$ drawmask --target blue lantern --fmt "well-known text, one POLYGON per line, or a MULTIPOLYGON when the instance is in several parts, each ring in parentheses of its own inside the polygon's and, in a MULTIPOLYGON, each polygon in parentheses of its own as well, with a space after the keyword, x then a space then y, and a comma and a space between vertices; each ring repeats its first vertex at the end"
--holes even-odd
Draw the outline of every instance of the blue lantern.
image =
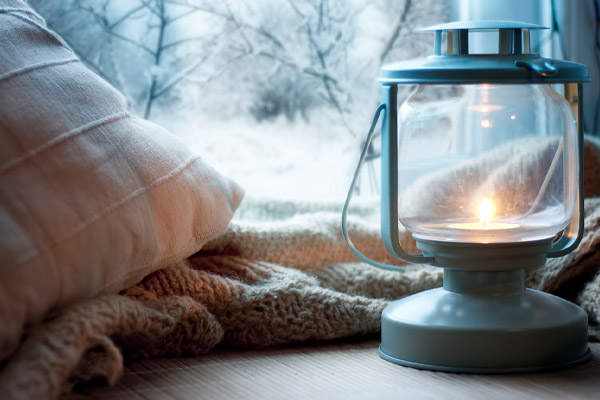
POLYGON ((343 212, 343 233, 350 247, 359 258, 375 266, 391 269, 395 267, 369 260, 356 249, 348 237, 345 221, 350 198, 379 116, 383 114, 381 134, 381 219, 382 239, 388 252, 396 259, 411 263, 429 264, 444 268, 444 287, 427 291, 391 303, 382 314, 380 355, 388 361, 419 368, 455 372, 495 373, 530 371, 564 367, 585 361, 591 354, 587 344, 587 316, 581 308, 554 295, 525 288, 525 269, 542 267, 548 257, 561 257, 577 247, 583 232, 583 178, 582 83, 590 80, 586 65, 544 58, 531 52, 530 31, 545 28, 537 25, 504 21, 471 21, 445 24, 425 29, 435 33, 435 54, 425 59, 395 63, 382 67, 380 75, 382 103, 378 109, 343 212), (469 35, 484 31, 498 32, 498 51, 493 54, 469 54, 469 35), (410 254, 401 247, 399 223, 411 233, 422 254, 410 254), (398 85, 414 85, 414 91, 402 104, 398 104, 398 85))

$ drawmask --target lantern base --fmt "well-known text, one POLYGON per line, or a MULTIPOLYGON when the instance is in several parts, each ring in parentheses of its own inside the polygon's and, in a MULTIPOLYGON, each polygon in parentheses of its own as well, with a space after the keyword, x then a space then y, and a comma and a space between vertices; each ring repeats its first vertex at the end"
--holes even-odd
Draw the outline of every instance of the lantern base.
POLYGON ((547 293, 524 288, 524 270, 484 272, 452 270, 444 270, 444 287, 423 292, 391 303, 382 313, 382 341, 379 351, 382 358, 395 363, 415 368, 462 373, 509 373, 539 371, 567 367, 586 361, 591 355, 587 342, 587 315, 579 306, 547 293), (476 282, 480 285, 469 285, 476 282))

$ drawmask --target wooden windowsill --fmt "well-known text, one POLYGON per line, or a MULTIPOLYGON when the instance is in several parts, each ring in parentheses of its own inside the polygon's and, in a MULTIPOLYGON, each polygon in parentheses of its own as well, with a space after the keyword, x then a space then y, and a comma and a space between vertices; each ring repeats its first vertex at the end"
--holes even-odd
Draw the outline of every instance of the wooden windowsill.
POLYGON ((454 374, 419 370, 395 365, 380 358, 377 351, 379 339, 347 340, 325 344, 305 345, 242 351, 220 350, 195 358, 150 359, 137 362, 127 367, 117 386, 86 389, 86 395, 72 395, 67 399, 199 399, 306 399, 310 400, 365 399, 442 399, 446 400, 483 399, 596 399, 600 393, 600 343, 590 343, 593 357, 582 365, 562 370, 539 373, 495 375, 454 374))

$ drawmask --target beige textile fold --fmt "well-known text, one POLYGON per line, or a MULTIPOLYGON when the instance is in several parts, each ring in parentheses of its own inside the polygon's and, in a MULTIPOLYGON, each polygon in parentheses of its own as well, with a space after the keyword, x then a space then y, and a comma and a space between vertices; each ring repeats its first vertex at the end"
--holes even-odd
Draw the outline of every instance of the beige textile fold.
MULTIPOLYGON (((118 379, 125 362, 145 357, 202 355, 216 346, 251 348, 306 341, 316 341, 378 332, 381 311, 390 300, 442 285, 442 270, 425 266, 407 266, 405 273, 381 271, 356 261, 341 237, 339 203, 316 204, 248 199, 238 212, 243 220, 235 220, 225 235, 205 245, 200 252, 167 268, 155 272, 119 294, 105 295, 58 310, 41 325, 32 330, 0 373, 0 399, 41 399, 56 398, 76 385, 98 377, 112 384, 118 379)), ((543 268, 528 271, 528 286, 554 293, 581 304, 589 315, 591 328, 595 330, 600 320, 600 277, 597 273, 600 263, 600 141, 586 141, 586 167, 585 234, 577 250, 562 258, 550 259, 543 268)), ((357 246, 379 261, 392 262, 380 243, 374 204, 360 204, 351 209, 350 234, 357 246)), ((405 245, 411 246, 406 234, 405 245)))

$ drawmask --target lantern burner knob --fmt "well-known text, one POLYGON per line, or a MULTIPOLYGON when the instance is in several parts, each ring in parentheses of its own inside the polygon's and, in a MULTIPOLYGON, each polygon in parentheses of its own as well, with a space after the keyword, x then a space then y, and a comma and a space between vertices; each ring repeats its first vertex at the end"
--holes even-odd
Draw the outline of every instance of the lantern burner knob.
POLYGON ((479 32, 498 31, 498 50, 497 54, 506 55, 512 54, 516 55, 523 54, 531 54, 530 30, 536 30, 549 29, 540 25, 526 23, 507 21, 488 20, 484 21, 462 21, 432 26, 421 30, 427 32, 435 32, 435 55, 465 55, 469 54, 469 32, 479 32), (445 53, 442 51, 444 39, 446 43, 445 53))

